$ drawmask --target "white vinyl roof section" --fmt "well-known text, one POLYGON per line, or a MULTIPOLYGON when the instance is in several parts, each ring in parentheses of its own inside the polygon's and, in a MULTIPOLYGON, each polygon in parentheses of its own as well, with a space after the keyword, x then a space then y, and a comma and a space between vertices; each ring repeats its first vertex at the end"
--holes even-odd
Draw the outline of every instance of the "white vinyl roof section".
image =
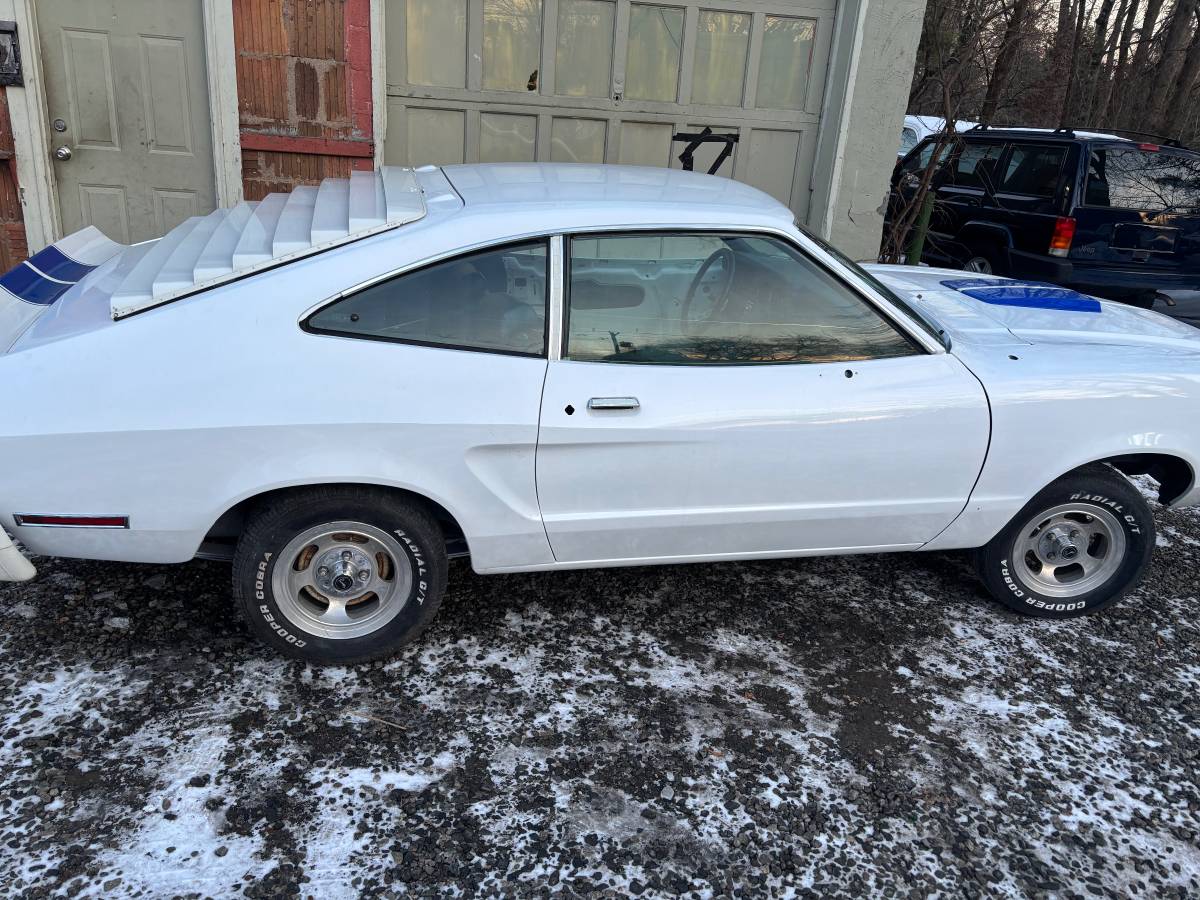
POLYGON ((156 241, 135 245, 122 252, 114 273, 121 281, 111 296, 111 315, 117 319, 288 261, 420 219, 426 215, 425 199, 412 168, 386 167, 374 172, 353 172, 349 179, 325 179, 319 187, 300 186, 288 194, 274 193, 257 202, 246 202, 185 221, 156 241))

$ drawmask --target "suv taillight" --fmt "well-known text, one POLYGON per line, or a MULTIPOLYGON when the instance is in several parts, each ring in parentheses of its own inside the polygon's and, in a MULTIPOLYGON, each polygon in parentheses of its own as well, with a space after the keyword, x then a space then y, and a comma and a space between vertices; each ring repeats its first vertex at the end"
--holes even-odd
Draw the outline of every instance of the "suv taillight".
POLYGON ((1049 249, 1049 254, 1053 256, 1066 257, 1069 253, 1076 226, 1076 220, 1071 217, 1057 217, 1049 249))

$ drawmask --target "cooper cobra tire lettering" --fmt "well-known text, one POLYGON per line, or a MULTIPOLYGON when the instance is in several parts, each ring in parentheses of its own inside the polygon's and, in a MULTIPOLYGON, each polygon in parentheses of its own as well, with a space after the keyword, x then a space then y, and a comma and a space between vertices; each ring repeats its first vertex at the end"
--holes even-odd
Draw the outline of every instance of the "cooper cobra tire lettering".
POLYGON ((1020 598, 1025 598, 1025 594, 1018 586, 1016 582, 1011 575, 1008 567, 1009 565, 1008 560, 1001 560, 1001 571, 1004 582, 1008 588, 1016 596, 1020 598))

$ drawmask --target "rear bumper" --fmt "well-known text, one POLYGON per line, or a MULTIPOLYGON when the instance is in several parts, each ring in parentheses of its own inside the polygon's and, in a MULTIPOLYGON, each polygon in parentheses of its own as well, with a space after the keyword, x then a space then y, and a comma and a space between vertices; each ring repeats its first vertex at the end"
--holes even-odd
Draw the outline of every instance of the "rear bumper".
POLYGON ((1086 264, 1081 265, 1065 259, 1010 250, 1010 267, 1012 277, 1024 279, 1045 281, 1061 285, 1082 293, 1112 299, 1129 299, 1162 291, 1177 291, 1200 290, 1200 273, 1156 270, 1141 268, 1112 268, 1086 264))
POLYGON ((1033 254, 1009 249, 1010 276, 1020 279, 1044 281, 1066 286, 1071 279, 1074 267, 1070 261, 1042 254, 1033 254))
POLYGON ((0 582, 21 582, 30 580, 36 576, 36 568, 22 554, 16 547, 4 529, 0 527, 0 582))

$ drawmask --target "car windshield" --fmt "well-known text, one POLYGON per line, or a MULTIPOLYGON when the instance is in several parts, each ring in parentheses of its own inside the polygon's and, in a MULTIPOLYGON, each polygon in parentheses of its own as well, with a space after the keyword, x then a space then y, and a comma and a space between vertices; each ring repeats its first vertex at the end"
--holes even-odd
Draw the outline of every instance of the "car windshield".
POLYGON ((1111 207, 1156 212, 1179 211, 1200 212, 1200 154, 1170 151, 1112 147, 1092 150, 1084 203, 1089 206, 1111 207))
POLYGON ((928 334, 949 350, 950 346, 948 337, 943 330, 938 327, 914 307, 859 264, 828 242, 817 236, 803 226, 796 223, 798 228, 810 239, 830 255, 849 268, 862 279, 867 282, 895 306, 905 313, 928 334))

